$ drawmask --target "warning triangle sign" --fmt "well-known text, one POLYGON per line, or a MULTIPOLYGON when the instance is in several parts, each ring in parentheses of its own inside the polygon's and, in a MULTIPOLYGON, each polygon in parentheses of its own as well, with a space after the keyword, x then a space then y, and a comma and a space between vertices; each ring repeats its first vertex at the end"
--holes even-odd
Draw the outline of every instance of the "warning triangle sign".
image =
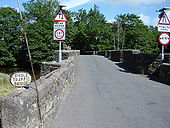
POLYGON ((160 18, 158 22, 158 24, 166 25, 170 25, 170 22, 168 17, 166 13, 164 12, 160 14, 160 18))
POLYGON ((59 21, 68 22, 68 20, 66 16, 65 15, 64 11, 63 10, 59 10, 56 16, 55 16, 53 21, 59 21))

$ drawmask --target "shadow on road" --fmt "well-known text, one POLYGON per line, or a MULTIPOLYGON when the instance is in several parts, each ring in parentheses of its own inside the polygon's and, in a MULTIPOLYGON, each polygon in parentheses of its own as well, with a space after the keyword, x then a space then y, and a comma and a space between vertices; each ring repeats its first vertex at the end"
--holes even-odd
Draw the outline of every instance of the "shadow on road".
POLYGON ((136 73, 125 66, 124 67, 123 63, 116 63, 117 66, 121 68, 120 69, 116 69, 121 72, 129 73, 138 74, 136 73))

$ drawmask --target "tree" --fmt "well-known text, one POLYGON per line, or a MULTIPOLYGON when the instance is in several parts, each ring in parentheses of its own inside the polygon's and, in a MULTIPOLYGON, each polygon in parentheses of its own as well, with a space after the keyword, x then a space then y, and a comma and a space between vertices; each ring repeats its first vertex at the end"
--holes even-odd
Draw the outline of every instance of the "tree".
POLYGON ((75 12, 72 16, 75 21, 74 20, 74 25, 75 35, 73 40, 73 44, 75 48, 80 48, 81 51, 92 50, 103 50, 107 48, 110 48, 111 38, 111 30, 110 26, 105 19, 104 15, 101 12, 100 14, 99 8, 95 5, 94 4, 94 8, 87 12, 86 10, 82 9, 80 9, 76 14, 75 12))
POLYGON ((26 23, 26 27, 29 43, 34 65, 35 64, 39 64, 44 61, 48 61, 54 59, 53 57, 54 55, 54 50, 56 49, 57 43, 58 42, 53 41, 53 18, 55 14, 56 14, 59 7, 59 2, 58 4, 57 0, 36 0, 32 0, 25 3, 23 5, 26 11, 25 15, 27 20, 26 23))
POLYGON ((116 42, 117 44, 117 49, 121 48, 120 47, 120 45, 122 49, 138 49, 142 51, 140 52, 157 52, 158 50, 158 45, 156 42, 155 33, 157 33, 157 29, 156 31, 154 27, 149 27, 145 25, 144 25, 139 16, 132 14, 126 14, 122 15, 117 15, 116 20, 114 23, 114 26, 119 26, 117 31, 117 35, 115 35, 115 38, 117 38, 116 42))
POLYGON ((125 39, 127 34, 125 33, 129 30, 128 29, 132 27, 132 28, 140 24, 143 24, 143 22, 141 21, 139 16, 132 14, 119 14, 121 15, 117 15, 115 18, 116 21, 114 23, 114 27, 115 25, 114 29, 118 31, 115 32, 116 43, 117 45, 117 49, 124 49, 125 46, 126 48, 125 39))
POLYGON ((21 35, 20 27, 19 14, 16 9, 8 7, 1 7, 0 10, 0 44, 0 65, 7 66, 17 66, 17 59, 16 59, 18 55, 18 50, 20 50, 22 48, 21 45, 23 41, 23 37, 21 35))

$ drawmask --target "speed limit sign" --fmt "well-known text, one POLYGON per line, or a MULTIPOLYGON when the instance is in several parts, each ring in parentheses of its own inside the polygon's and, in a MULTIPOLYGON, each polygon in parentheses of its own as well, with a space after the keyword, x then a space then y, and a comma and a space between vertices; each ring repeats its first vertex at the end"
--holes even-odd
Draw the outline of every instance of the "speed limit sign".
POLYGON ((54 29, 54 40, 65 40, 65 29, 54 29))

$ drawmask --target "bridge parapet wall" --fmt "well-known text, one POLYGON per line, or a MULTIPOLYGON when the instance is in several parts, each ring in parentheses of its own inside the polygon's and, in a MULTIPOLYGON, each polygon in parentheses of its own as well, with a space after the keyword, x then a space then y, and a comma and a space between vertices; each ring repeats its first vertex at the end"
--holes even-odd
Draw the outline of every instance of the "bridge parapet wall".
MULTIPOLYGON (((65 65, 62 63, 63 64, 58 63, 59 57, 59 53, 60 52, 56 51, 56 56, 55 54, 56 58, 55 56, 56 59, 54 59, 55 61, 46 62, 42 62, 41 67, 40 76, 43 76, 61 67, 61 65, 65 65)), ((66 60, 70 57, 75 58, 80 55, 80 51, 78 50, 62 50, 62 60, 66 60)), ((66 64, 65 61, 64 63, 66 64)))
POLYGON ((159 78, 161 82, 165 83, 170 85, 170 63, 163 63, 160 67, 160 72, 159 76, 161 76, 159 78))
POLYGON ((137 53, 135 49, 135 51, 133 50, 131 51, 123 51, 123 64, 129 68, 136 73, 149 74, 149 72, 153 72, 151 71, 153 70, 151 66, 149 66, 155 64, 154 66, 152 67, 154 68, 158 68, 158 67, 154 67, 155 65, 156 66, 155 59, 156 60, 157 58, 159 63, 160 62, 159 59, 159 54, 155 53, 156 54, 150 54, 140 53, 140 51, 137 51, 137 53))
MULTIPOLYGON (((54 114, 60 105, 65 94, 68 86, 72 85, 72 84, 74 80, 74 70, 75 72, 74 62, 75 58, 78 54, 75 56, 69 57, 68 59, 63 61, 60 66, 56 63, 54 63, 50 66, 52 67, 58 68, 53 71, 43 76, 38 80, 36 82, 38 86, 39 94, 40 105, 41 111, 41 115, 44 123, 48 122, 49 118, 53 118, 54 114)), ((37 94, 35 90, 33 89, 21 89, 15 91, 8 95, 0 99, 0 127, 5 128, 38 128, 39 126, 39 119, 37 103, 37 94)), ((34 83, 29 84, 31 87, 35 87, 34 83)))
POLYGON ((113 61, 120 62, 122 62, 124 66, 125 66, 135 73, 145 74, 147 75, 151 75, 154 79, 154 77, 159 81, 163 82, 164 83, 170 84, 170 75, 169 77, 170 71, 169 65, 170 63, 170 54, 166 53, 165 56, 165 58, 162 65, 161 66, 160 54, 158 53, 140 53, 140 51, 138 50, 110 50, 105 52, 108 53, 104 56, 106 57, 113 61))
MULTIPOLYGON (((80 55, 80 51, 78 50, 62 50, 62 60, 65 60, 69 58, 70 57, 75 57, 80 55)), ((58 62, 59 62, 59 50, 57 50, 56 49, 55 54, 56 52, 54 60, 58 62)))

